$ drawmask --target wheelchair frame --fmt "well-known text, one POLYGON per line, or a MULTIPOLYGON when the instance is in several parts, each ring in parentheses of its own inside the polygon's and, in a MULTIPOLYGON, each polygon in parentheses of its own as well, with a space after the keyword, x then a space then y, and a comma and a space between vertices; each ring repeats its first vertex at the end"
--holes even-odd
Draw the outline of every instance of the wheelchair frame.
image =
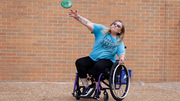
MULTIPOLYGON (((108 98, 108 94, 106 90, 109 89, 110 89, 111 94, 113 98, 117 101, 120 101, 124 99, 128 93, 130 85, 130 77, 128 69, 126 68, 124 64, 123 65, 119 65, 117 60, 117 62, 115 63, 114 63, 110 71, 109 73, 109 71, 106 73, 101 73, 99 76, 97 88, 97 92, 100 92, 102 89, 104 92, 104 101, 108 101, 109 97, 108 98), (121 91, 122 93, 119 97, 118 93, 119 95, 119 91, 122 87, 123 90, 122 86, 124 87, 125 85, 125 88, 123 92, 121 91), (101 82, 107 86, 106 88, 103 88, 100 82, 101 82), (109 84, 106 82, 103 80, 108 80, 109 82, 109 84), (122 72, 123 70, 125 74, 123 75, 122 76, 122 72)), ((79 77, 77 72, 76 75, 74 85, 74 87, 72 95, 78 100, 81 98, 94 98, 90 96, 85 96, 87 97, 80 96, 81 92, 81 88, 85 87, 83 86, 79 86, 79 77)), ((88 81, 91 80, 91 85, 94 84, 94 80, 90 74, 88 72, 89 76, 88 81)), ((99 100, 98 98, 97 100, 99 100)))

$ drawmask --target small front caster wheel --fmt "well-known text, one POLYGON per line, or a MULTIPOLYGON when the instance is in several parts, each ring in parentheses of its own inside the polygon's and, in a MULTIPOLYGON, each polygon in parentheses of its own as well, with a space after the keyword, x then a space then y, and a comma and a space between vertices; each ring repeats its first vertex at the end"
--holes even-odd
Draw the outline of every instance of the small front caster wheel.
POLYGON ((104 93, 104 101, 108 101, 109 97, 108 98, 108 94, 105 90, 104 93))

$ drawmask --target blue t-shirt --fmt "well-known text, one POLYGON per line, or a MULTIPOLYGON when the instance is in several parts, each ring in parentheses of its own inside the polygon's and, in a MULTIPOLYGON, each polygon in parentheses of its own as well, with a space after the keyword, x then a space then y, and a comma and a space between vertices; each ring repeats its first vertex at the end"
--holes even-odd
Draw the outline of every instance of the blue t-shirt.
POLYGON ((95 42, 92 50, 90 54, 90 58, 94 60, 95 61, 97 61, 101 59, 110 59, 114 64, 116 60, 116 53, 118 56, 123 53, 125 54, 125 51, 124 44, 122 41, 121 44, 117 45, 119 44, 114 44, 117 43, 118 38, 116 39, 114 38, 108 33, 105 34, 102 32, 104 28, 105 28, 107 27, 99 24, 95 24, 94 22, 93 26, 94 24, 94 28, 92 32, 95 36, 95 42))

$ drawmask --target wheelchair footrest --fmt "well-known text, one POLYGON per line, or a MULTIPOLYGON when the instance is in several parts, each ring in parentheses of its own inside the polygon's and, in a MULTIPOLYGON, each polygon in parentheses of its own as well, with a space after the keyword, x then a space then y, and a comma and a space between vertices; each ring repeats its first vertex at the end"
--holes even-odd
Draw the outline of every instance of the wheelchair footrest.
POLYGON ((77 96, 73 93, 72 92, 73 97, 79 98, 83 98, 92 99, 96 99, 96 98, 89 96, 77 96))
POLYGON ((72 93, 73 96, 76 97, 82 98, 86 98, 91 99, 89 98, 94 99, 96 98, 89 96, 76 96, 72 93))

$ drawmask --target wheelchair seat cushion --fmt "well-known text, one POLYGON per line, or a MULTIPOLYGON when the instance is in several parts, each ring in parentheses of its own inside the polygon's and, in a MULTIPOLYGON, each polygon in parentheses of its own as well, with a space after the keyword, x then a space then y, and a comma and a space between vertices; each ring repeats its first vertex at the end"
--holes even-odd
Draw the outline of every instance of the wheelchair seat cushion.
MULTIPOLYGON (((93 69, 88 69, 88 73, 90 77, 91 76, 93 75, 93 69)), ((104 72, 101 73, 108 74, 109 74, 110 70, 107 68, 105 68, 104 72)))

